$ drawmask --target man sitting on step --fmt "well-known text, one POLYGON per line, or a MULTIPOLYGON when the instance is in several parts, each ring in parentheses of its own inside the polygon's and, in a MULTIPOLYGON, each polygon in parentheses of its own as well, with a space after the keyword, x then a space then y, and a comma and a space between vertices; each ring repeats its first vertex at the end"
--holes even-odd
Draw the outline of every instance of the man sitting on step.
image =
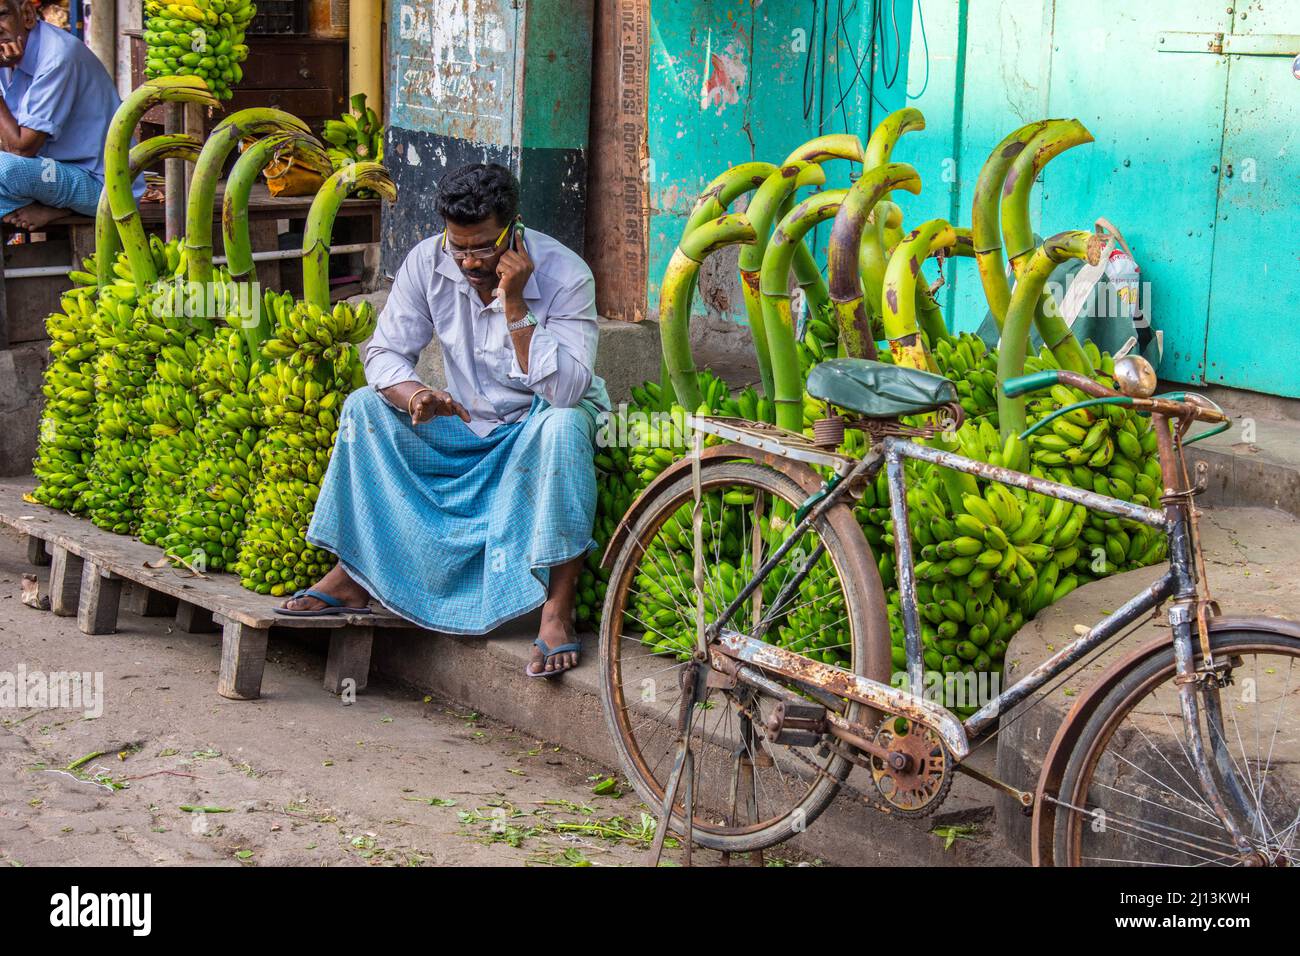
POLYGON ((585 554, 596 545, 591 536, 595 505, 594 439, 598 415, 610 407, 604 384, 593 372, 598 337, 593 276, 581 258, 551 237, 520 225, 519 184, 503 166, 475 164, 446 173, 439 184, 436 210, 446 223, 445 231, 414 246, 399 271, 364 358, 368 384, 345 402, 337 440, 307 534, 308 542, 338 555, 340 561, 320 582, 283 603, 282 614, 319 615, 365 609, 372 595, 396 613, 430 630, 479 635, 541 604, 541 623, 527 675, 548 678, 578 663, 572 619, 576 585, 585 554), (417 358, 436 335, 441 346, 448 390, 431 389, 416 376, 417 358))
MULTIPOLYGON (((43 21, 31 0, 0 0, 0 216, 6 223, 32 232, 70 211, 93 217, 104 182, 103 152, 108 126, 120 102, 109 73, 87 46, 71 34, 43 21)), ((143 179, 136 183, 137 200, 143 191, 143 179)))

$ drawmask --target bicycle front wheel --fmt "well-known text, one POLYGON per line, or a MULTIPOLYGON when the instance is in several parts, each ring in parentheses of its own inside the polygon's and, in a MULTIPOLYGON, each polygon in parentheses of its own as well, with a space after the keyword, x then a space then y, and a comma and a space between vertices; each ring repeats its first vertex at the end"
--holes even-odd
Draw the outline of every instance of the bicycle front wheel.
MULTIPOLYGON (((1063 777, 1055 813, 1053 852, 1057 866, 1240 866, 1240 857, 1220 819, 1205 798, 1191 756, 1178 699, 1172 648, 1147 659, 1119 681, 1085 725, 1063 777)), ((1300 820, 1300 641, 1282 634, 1226 631, 1210 635, 1215 662, 1227 662, 1227 683, 1216 690, 1201 690, 1201 733, 1221 795, 1261 858, 1269 862, 1297 863, 1297 825, 1300 820), (1205 707, 1209 694, 1218 694, 1218 708, 1205 707), (1221 720, 1208 717, 1218 709, 1221 720)))
MULTIPOLYGON (((676 752, 682 695, 679 678, 696 645, 695 549, 692 520, 695 497, 690 472, 660 489, 633 525, 611 570, 601 630, 601 690, 606 721, 630 781, 648 805, 661 808, 676 752)), ((728 852, 751 852, 779 843, 809 825, 830 803, 851 765, 815 743, 801 746, 773 744, 762 731, 776 700, 741 684, 732 689, 711 688, 695 715, 691 737, 694 765, 694 838, 703 846, 728 852)), ((749 635, 765 627, 762 637, 804 656, 886 682, 890 675, 890 646, 884 596, 876 564, 848 505, 836 504, 795 543, 764 581, 760 594, 746 600, 726 626, 749 635), (797 588, 791 585, 805 567, 809 571, 797 588)), ((805 465, 783 461, 781 471, 747 460, 710 460, 701 465, 705 622, 714 620, 793 531, 793 515, 822 481, 805 465)), ((830 703, 852 721, 867 718, 859 704, 831 699, 830 703)), ((684 807, 679 790, 674 827, 682 830, 684 807)))

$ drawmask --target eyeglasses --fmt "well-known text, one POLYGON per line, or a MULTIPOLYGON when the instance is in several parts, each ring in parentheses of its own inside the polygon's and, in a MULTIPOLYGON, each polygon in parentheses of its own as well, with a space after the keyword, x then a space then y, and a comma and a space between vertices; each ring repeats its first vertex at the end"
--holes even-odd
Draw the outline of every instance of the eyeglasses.
POLYGON ((511 231, 520 221, 520 217, 516 217, 503 230, 491 246, 465 250, 451 247, 448 242, 446 230, 444 230, 442 246, 444 251, 455 261, 463 261, 470 258, 479 259, 485 259, 493 256, 511 231))

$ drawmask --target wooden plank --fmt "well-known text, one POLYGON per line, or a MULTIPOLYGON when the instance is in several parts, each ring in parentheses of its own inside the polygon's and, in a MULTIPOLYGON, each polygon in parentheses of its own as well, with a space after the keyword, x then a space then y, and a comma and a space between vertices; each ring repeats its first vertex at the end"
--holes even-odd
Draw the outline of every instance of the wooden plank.
POLYGON ((30 478, 0 481, 0 522, 41 538, 73 555, 90 559, 106 571, 193 604, 197 604, 224 618, 256 628, 282 627, 303 628, 341 628, 351 625, 405 627, 415 626, 379 606, 372 615, 343 615, 320 618, 285 617, 274 612, 284 598, 256 594, 243 588, 234 574, 210 572, 200 577, 182 569, 152 567, 162 556, 162 550, 100 529, 87 520, 21 500, 34 484, 30 478))
POLYGON ((220 629, 214 620, 212 611, 199 605, 184 601, 178 601, 176 610, 175 625, 181 631, 185 633, 209 633, 220 629))
POLYGON ((77 615, 82 585, 83 559, 78 555, 70 553, 66 548, 56 547, 51 560, 50 586, 51 610, 58 616, 72 617, 77 615))
POLYGON ((116 632, 123 579, 90 560, 84 560, 83 565, 81 594, 77 614, 79 630, 88 635, 110 634, 116 632))
POLYGON ((223 639, 218 691, 221 696, 237 700, 253 700, 260 697, 260 689, 264 670, 269 632, 267 628, 255 628, 239 622, 227 620, 223 622, 223 639))
POLYGON ((324 681, 325 689, 338 696, 346 690, 360 692, 367 687, 373 640, 374 628, 365 626, 351 626, 331 631, 324 681))
POLYGON ((50 566, 52 558, 47 548, 45 541, 39 537, 28 535, 27 540, 28 559, 29 563, 35 566, 50 566))

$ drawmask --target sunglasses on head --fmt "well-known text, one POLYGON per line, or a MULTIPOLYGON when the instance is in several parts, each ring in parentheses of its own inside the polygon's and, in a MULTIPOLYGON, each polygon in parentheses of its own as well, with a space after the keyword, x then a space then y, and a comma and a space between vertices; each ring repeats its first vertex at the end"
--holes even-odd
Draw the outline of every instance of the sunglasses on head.
POLYGON ((460 249, 449 244, 445 229, 443 236, 443 249, 453 260, 460 261, 472 258, 477 259, 484 259, 495 255, 504 241, 513 229, 521 223, 521 216, 516 216, 502 231, 492 245, 473 249, 460 249))

